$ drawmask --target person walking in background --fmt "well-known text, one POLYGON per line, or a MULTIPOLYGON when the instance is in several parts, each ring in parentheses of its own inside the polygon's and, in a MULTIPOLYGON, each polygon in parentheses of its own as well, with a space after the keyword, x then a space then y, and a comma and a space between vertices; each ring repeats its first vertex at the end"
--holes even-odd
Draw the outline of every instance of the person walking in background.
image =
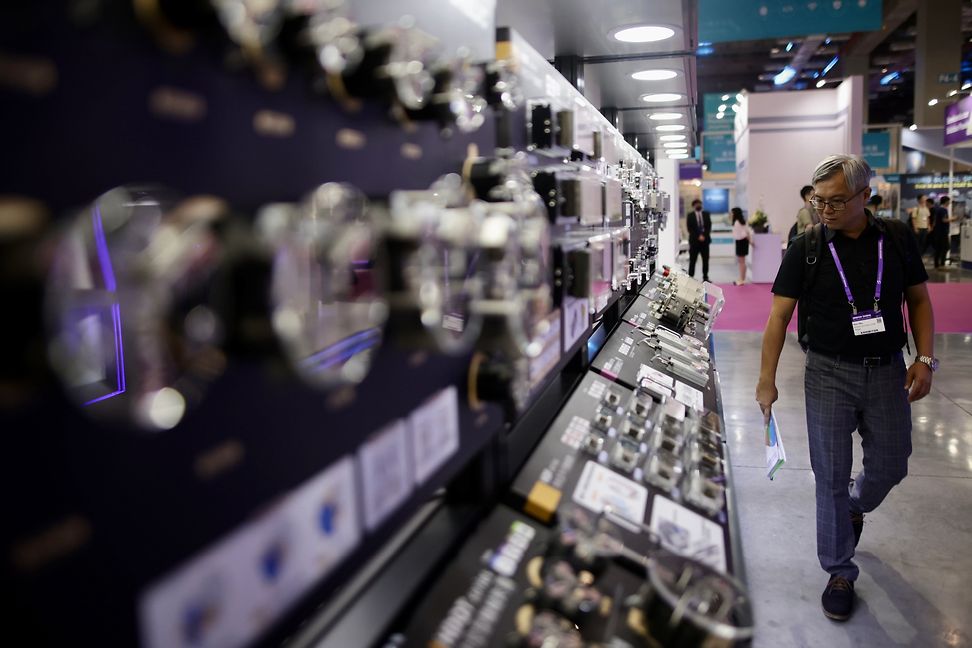
POLYGON ((800 309, 800 341, 806 352, 804 390, 811 465, 816 487, 817 554, 821 566, 830 576, 820 601, 826 617, 836 620, 848 620, 855 606, 854 584, 860 572, 853 559, 864 526, 864 515, 874 510, 907 474, 911 445, 911 403, 928 395, 938 362, 934 357, 934 317, 926 283, 928 278, 911 230, 895 219, 876 219, 865 210, 872 170, 862 158, 839 154, 824 159, 813 172, 814 204, 823 224, 797 238, 786 253, 772 289, 773 301, 763 337, 760 372, 755 397, 767 421, 778 396, 776 375, 788 325, 799 299, 800 309), (907 369, 901 350, 907 339, 901 303, 906 302, 916 349, 916 361, 907 369), (854 430, 861 434, 864 467, 851 483, 854 430))
POLYGON ((883 200, 882 196, 878 194, 873 194, 868 201, 867 206, 869 210, 873 216, 878 217, 879 215, 879 210, 883 200))
POLYGON ((802 187, 800 194, 805 204, 798 211, 796 221, 788 232, 787 239, 787 248, 791 245, 796 236, 806 231, 819 221, 812 208, 809 201, 813 193, 813 187, 809 185, 802 187))
POLYGON ((931 208, 931 242, 933 250, 933 254, 934 268, 941 269, 945 268, 946 261, 949 249, 949 229, 950 219, 948 207, 951 199, 947 196, 940 197, 939 205, 931 208))
POLYGON ((711 240, 711 219, 709 211, 702 211, 702 200, 696 199, 692 203, 693 210, 687 214, 687 227, 689 238, 689 275, 694 278, 697 258, 701 255, 702 259, 702 269, 703 281, 709 281, 708 271, 709 267, 709 251, 711 240))
POLYGON ((796 219, 796 235, 803 233, 819 221, 819 217, 817 216, 810 203, 811 196, 813 195, 813 186, 807 185, 801 189, 800 194, 801 198, 805 203, 798 211, 796 219))
POLYGON ((961 225, 964 217, 955 213, 957 208, 950 204, 951 210, 949 235, 950 261, 959 256, 960 248, 961 225))
POLYGON ((930 210, 926 203, 926 199, 924 194, 919 194, 916 207, 912 210, 911 217, 912 226, 917 238, 918 247, 920 255, 924 255, 928 245, 928 240, 930 216, 930 210))
POLYGON ((735 242, 735 254, 738 262, 739 276, 738 280, 734 281, 734 285, 742 285, 746 283, 746 258, 749 252, 749 248, 753 243, 751 228, 747 224, 741 208, 737 207, 731 208, 732 222, 732 231, 735 242))

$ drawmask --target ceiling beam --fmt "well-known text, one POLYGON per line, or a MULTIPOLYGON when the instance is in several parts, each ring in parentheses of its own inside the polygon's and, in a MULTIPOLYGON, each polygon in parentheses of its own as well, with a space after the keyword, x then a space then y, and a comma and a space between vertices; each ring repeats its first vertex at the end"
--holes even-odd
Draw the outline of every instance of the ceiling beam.
POLYGON ((918 8, 919 0, 885 0, 885 10, 881 30, 855 33, 844 45, 841 49, 841 57, 868 55, 904 23, 918 8))
POLYGON ((584 64, 601 64, 634 61, 653 60, 672 58, 678 58, 689 57, 694 58, 696 54, 694 50, 680 50, 664 52, 609 55, 586 56, 582 58, 584 64))

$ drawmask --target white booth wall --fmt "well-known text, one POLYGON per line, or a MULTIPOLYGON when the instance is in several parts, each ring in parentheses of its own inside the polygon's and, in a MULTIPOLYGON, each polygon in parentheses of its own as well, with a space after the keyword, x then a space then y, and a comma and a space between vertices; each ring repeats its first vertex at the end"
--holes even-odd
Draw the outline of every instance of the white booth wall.
POLYGON ((737 187, 736 199, 750 219, 760 207, 768 215, 771 232, 777 233, 782 241, 794 223, 798 210, 802 205, 799 194, 801 187, 810 183, 813 170, 822 159, 832 154, 861 154, 864 92, 863 77, 854 76, 846 79, 836 88, 750 94, 744 93, 734 124, 736 145, 737 187))
POLYGON ((674 266, 678 252, 679 240, 679 212, 678 161, 667 158, 663 151, 655 151, 653 165, 659 176, 659 186, 660 190, 668 193, 671 198, 671 211, 667 214, 665 228, 659 232, 657 264, 674 266))

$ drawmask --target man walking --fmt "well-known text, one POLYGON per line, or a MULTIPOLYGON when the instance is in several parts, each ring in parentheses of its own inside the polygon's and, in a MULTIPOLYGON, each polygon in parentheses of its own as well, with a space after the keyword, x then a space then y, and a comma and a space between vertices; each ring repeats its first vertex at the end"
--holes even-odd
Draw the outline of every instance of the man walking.
POLYGON ((775 376, 789 321, 799 299, 802 331, 801 344, 806 348, 805 395, 810 455, 816 486, 817 551, 819 563, 830 576, 821 599, 825 616, 844 621, 852 614, 855 599, 854 584, 859 571, 852 559, 863 528, 864 515, 875 509, 906 475, 911 446, 911 402, 928 395, 938 362, 933 356, 934 319, 926 285, 927 277, 911 230, 865 212, 871 169, 860 157, 838 155, 825 158, 814 171, 812 203, 823 224, 797 238, 786 253, 773 287, 774 299, 764 333, 756 399, 767 419, 778 396, 775 376), (901 349, 907 338, 902 315, 902 300, 907 304, 918 359, 906 369, 901 349), (855 429, 861 434, 865 467, 849 487, 855 429))
POLYGON ((702 267, 703 281, 709 281, 708 271, 709 267, 709 249, 711 241, 711 220, 709 211, 703 211, 701 200, 695 199, 692 203, 693 210, 687 214, 687 226, 689 242, 689 275, 694 278, 697 258, 700 254, 702 258, 702 267))

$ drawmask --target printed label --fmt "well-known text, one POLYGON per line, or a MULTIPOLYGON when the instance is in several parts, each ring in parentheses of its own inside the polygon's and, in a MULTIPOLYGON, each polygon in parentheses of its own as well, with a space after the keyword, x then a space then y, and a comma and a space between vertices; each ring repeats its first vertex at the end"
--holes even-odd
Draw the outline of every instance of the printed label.
POLYGON ((399 419, 377 433, 360 448, 358 456, 361 470, 363 492, 364 518, 366 529, 372 530, 388 517, 394 510, 406 500, 411 491, 412 482, 408 467, 407 435, 405 423, 399 419))
POLYGON ((588 461, 583 470, 581 477, 573 494, 573 501, 597 513, 609 507, 613 514, 639 524, 643 523, 647 506, 648 492, 645 487, 593 461, 588 461))
POLYGON ((725 573, 727 568, 725 546, 722 528, 714 522, 660 495, 656 495, 653 500, 650 526, 651 530, 657 534, 665 548, 684 556, 689 556, 725 573))
POLYGON ((415 483, 420 484, 424 482, 454 454, 458 451, 460 444, 459 417, 457 389, 450 386, 431 398, 411 414, 408 421, 412 437, 413 463, 415 467, 415 483))
POLYGON ((683 404, 700 412, 704 411, 704 403, 703 392, 695 388, 676 380, 675 385, 675 399, 683 404))
POLYGON ((577 298, 565 298, 563 310, 564 318, 564 351, 569 350, 588 331, 590 324, 590 317, 586 300, 577 298))

